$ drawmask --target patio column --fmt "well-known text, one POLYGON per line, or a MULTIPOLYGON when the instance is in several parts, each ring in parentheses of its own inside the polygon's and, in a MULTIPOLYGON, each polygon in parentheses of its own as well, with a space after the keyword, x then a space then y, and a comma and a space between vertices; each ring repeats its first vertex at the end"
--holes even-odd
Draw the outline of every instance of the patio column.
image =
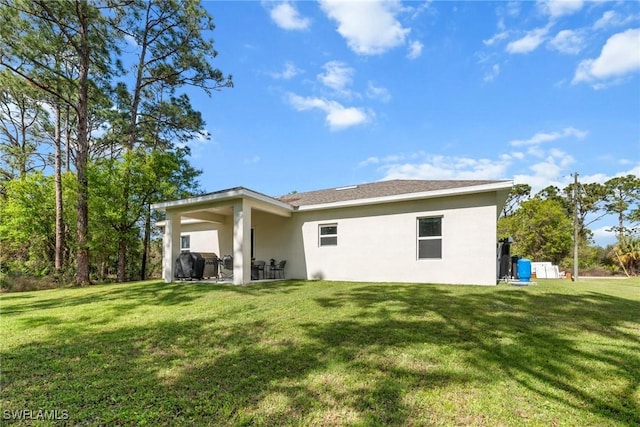
POLYGON ((174 272, 175 261, 180 253, 181 220, 181 216, 167 211, 166 215, 163 240, 163 276, 165 283, 169 283, 173 282, 175 271, 174 272))
POLYGON ((239 285, 249 283, 251 276, 251 243, 250 239, 251 233, 251 206, 243 199, 241 199, 234 204, 233 246, 233 258, 234 262, 233 277, 233 283, 239 285))

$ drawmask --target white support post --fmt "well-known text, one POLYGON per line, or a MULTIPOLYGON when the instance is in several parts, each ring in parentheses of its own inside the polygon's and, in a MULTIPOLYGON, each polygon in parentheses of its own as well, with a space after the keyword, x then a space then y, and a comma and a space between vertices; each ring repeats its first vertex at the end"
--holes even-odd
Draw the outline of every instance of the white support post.
POLYGON ((165 283, 169 283, 173 282, 175 273, 174 269, 176 259, 180 253, 181 220, 181 215, 169 212, 166 212, 166 216, 165 223, 163 241, 163 276, 165 283))
POLYGON ((240 285, 250 282, 251 277, 251 207, 243 198, 234 204, 233 246, 233 258, 234 262, 233 277, 233 284, 240 285))

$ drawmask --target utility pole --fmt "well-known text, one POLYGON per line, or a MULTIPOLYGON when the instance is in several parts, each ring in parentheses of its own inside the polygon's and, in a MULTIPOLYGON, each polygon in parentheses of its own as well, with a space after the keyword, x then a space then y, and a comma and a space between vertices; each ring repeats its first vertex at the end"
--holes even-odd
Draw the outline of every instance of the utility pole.
POLYGON ((578 184, 578 174, 576 171, 574 174, 573 201, 573 205, 574 215, 573 219, 574 235, 574 249, 573 272, 573 277, 576 282, 578 279, 578 257, 579 235, 578 212, 578 184))

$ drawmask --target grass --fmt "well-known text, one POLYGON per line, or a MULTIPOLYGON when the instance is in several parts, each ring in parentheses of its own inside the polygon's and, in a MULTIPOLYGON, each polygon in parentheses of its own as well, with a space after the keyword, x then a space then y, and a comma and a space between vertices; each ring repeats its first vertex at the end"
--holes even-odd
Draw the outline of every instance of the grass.
POLYGON ((175 284, 148 282, 1 295, 0 300, 1 404, 3 423, 30 424, 15 411, 25 410, 42 425, 53 424, 51 411, 69 425, 339 425, 370 426, 443 425, 510 426, 640 426, 640 278, 624 280, 539 281, 537 286, 519 287, 504 285, 488 287, 286 281, 239 287, 195 282, 175 284))

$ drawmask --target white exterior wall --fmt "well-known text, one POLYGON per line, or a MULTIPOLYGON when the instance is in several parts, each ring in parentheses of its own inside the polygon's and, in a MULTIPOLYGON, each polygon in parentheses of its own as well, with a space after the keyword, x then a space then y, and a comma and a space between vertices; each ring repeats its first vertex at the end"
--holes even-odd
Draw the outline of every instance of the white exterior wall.
MULTIPOLYGON (((257 210, 254 210, 252 216, 252 226, 254 234, 254 258, 257 260, 264 260, 268 264, 270 259, 274 259, 278 261, 285 259, 289 256, 289 249, 294 233, 291 226, 291 218, 282 217, 257 210)), ((290 266, 286 265, 287 274, 290 266)), ((288 259, 287 263, 292 263, 288 259)))
POLYGON ((321 211, 297 212, 292 220, 301 235, 300 239, 292 238, 289 254, 290 266, 287 277, 296 278, 354 281, 471 284, 496 285, 496 206, 495 193, 482 194, 408 202, 386 204, 321 211), (417 217, 442 216, 442 259, 417 259, 417 217), (320 247, 318 239, 320 224, 338 224, 338 245, 320 247))
POLYGON ((231 233, 230 229, 223 224, 214 224, 207 222, 198 222, 200 223, 182 224, 180 236, 190 236, 190 244, 189 251, 194 252, 215 253, 220 257, 225 254, 221 254, 220 247, 225 248, 225 242, 230 249, 230 244, 231 233))

